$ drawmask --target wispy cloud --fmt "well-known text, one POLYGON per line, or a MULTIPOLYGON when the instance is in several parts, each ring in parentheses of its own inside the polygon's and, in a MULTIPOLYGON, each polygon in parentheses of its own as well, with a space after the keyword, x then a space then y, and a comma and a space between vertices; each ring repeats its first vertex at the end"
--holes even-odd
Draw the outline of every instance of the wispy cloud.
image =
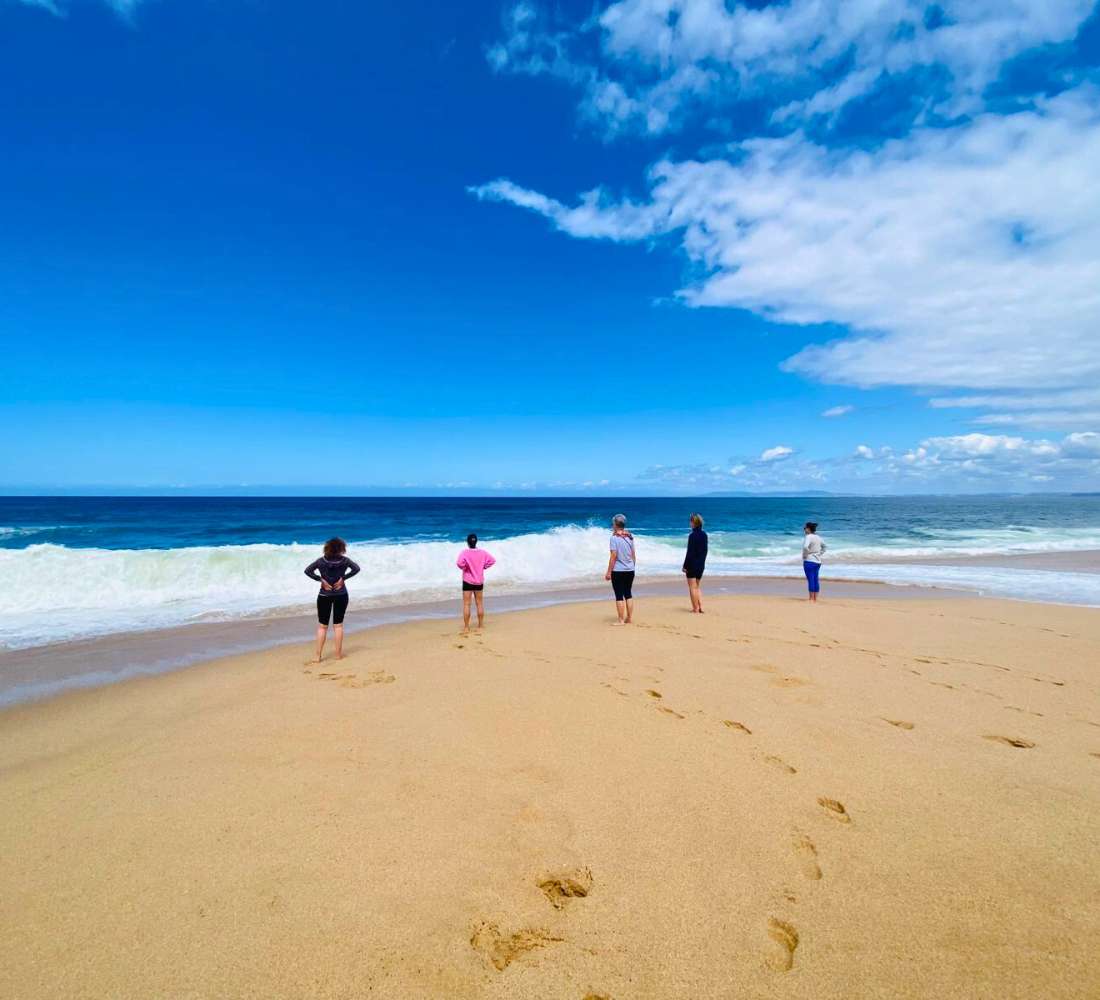
MULTIPOLYGON (((58 0, 17 0, 25 5, 41 8, 58 17, 64 17, 67 13, 69 5, 67 2, 58 2, 58 0)), ((128 20, 143 0, 99 0, 105 5, 111 8, 121 17, 128 20)))
POLYGON ((554 76, 580 91, 580 113, 611 135, 626 131, 661 133, 695 116, 705 122, 714 103, 730 106, 744 100, 773 102, 773 123, 795 126, 810 119, 832 116, 847 104, 893 82, 924 70, 925 100, 915 105, 914 115, 958 116, 978 109, 983 89, 997 79, 1005 62, 1034 47, 1062 43, 1072 38, 1093 9, 1093 0, 1046 0, 1042 3, 1005 3, 994 0, 877 0, 791 0, 782 4, 753 5, 706 0, 618 0, 582 22, 561 22, 550 7, 523 0, 506 10, 502 39, 488 49, 488 59, 497 71, 554 76))
POLYGON ((845 404, 828 408, 821 413, 821 417, 829 419, 842 417, 852 412, 855 408, 853 405, 845 404))

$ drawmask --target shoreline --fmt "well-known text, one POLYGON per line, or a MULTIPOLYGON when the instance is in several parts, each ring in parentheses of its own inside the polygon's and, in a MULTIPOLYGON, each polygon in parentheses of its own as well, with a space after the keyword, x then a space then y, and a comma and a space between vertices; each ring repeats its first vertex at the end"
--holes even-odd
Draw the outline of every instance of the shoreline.
POLYGON ((986 996, 1076 1000, 1100 984, 1086 945, 1100 933, 1100 912, 1068 901, 1099 897, 1100 723, 1100 610, 961 597, 926 600, 837 598, 817 607, 789 597, 710 595, 706 616, 690 616, 681 598, 647 597, 631 629, 609 628, 609 602, 560 605, 496 615, 483 634, 460 637, 450 621, 403 622, 349 635, 346 660, 306 668, 307 640, 1 711, 0 828, 0 994, 32 1000, 85 996, 310 997, 326 1000, 367 995, 485 1000, 599 997, 658 1000, 681 996, 787 998, 986 996))
MULTIPOLYGON (((138 676, 155 676, 223 658, 264 651, 311 640, 316 621, 314 608, 307 606, 295 614, 251 617, 113 634, 0 652, 0 711, 9 706, 49 699, 68 691, 113 685, 138 676)), ((354 592, 344 632, 348 638, 379 627, 418 621, 461 621, 460 599, 378 607, 356 607, 354 592)), ((489 617, 540 608, 583 603, 611 603, 609 584, 602 583, 522 594, 487 592, 487 613, 489 617)), ((932 586, 894 585, 872 580, 829 580, 826 599, 913 600, 973 596, 972 592, 932 586)), ((804 590, 796 586, 803 577, 714 576, 704 578, 704 596, 750 595, 804 598, 804 590)), ((639 600, 687 594, 683 577, 652 576, 634 585, 639 600)), ((327 648, 331 650, 331 631, 327 648)))

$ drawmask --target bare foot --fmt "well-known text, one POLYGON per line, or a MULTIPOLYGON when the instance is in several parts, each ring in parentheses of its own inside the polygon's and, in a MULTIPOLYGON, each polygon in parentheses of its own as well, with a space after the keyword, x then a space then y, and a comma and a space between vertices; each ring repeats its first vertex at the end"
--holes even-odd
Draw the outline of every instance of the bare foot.
POLYGON ((345 654, 340 653, 342 654, 336 654, 334 657, 335 660, 342 660, 346 658, 345 654))
POLYGON ((322 658, 316 658, 305 661, 305 666, 317 665, 322 662, 322 658))

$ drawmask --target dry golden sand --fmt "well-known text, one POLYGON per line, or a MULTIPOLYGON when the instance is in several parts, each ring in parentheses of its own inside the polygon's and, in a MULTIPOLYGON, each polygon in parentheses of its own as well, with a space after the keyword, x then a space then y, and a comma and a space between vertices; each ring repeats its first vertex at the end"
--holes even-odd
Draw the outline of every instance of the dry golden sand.
POLYGON ((674 599, 639 602, 637 626, 609 628, 609 603, 556 607, 494 618, 484 636, 465 639, 440 621, 394 626, 352 636, 346 661, 306 672, 303 646, 238 657, 0 714, 0 996, 7 998, 569 998, 1064 998, 1100 995, 1100 612, 975 600, 802 602, 741 597, 708 601, 708 615, 692 616, 674 599))

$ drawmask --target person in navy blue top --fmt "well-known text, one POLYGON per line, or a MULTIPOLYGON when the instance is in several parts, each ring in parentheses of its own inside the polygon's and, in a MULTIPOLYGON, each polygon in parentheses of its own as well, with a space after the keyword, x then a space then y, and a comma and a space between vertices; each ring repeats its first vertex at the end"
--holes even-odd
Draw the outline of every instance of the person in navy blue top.
POLYGON ((682 570, 686 577, 693 613, 703 613, 700 586, 701 578, 703 577, 708 550, 708 535, 703 529, 703 518, 697 513, 693 513, 690 518, 692 530, 688 538, 687 550, 682 570))

